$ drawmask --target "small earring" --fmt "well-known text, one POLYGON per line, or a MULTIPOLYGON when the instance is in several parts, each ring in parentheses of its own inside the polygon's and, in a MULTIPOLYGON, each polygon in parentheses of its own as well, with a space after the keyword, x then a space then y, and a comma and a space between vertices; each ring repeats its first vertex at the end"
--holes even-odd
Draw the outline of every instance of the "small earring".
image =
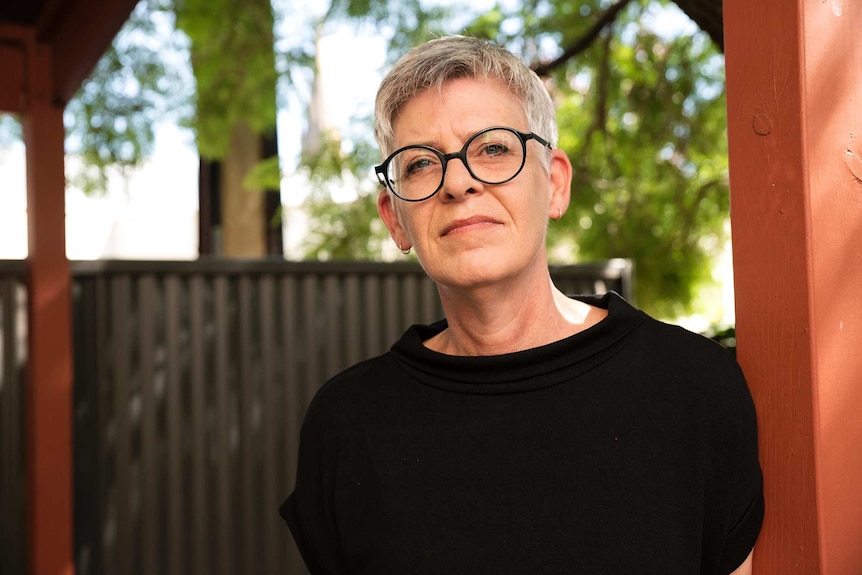
POLYGON ((405 251, 401 242, 399 242, 399 248, 402 253, 402 254, 407 255, 410 253, 411 249, 409 246, 405 251))
POLYGON ((558 218, 556 218, 556 220, 560 220, 562 217, 562 213, 561 208, 558 208, 558 218))

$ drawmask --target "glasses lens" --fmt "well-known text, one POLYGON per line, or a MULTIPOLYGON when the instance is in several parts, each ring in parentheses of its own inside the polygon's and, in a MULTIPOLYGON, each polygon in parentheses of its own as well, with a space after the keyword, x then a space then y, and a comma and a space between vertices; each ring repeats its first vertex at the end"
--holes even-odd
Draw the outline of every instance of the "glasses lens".
POLYGON ((418 146, 404 149, 392 157, 388 166, 387 177, 390 185, 397 195, 408 200, 421 200, 433 194, 442 180, 442 165, 440 157, 432 148, 418 146))
POLYGON ((475 136, 470 142, 467 149, 467 162, 471 171, 476 178, 486 183, 493 184, 505 182, 514 177, 523 167, 525 159, 525 147, 522 141, 516 133, 507 129, 493 129, 481 133, 475 136))

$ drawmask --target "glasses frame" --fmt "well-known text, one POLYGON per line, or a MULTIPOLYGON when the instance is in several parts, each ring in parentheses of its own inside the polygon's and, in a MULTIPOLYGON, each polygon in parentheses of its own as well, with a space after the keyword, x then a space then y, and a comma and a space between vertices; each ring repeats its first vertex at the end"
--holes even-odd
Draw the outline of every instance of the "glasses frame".
POLYGON ((497 185, 506 183, 518 176, 525 166, 527 155, 527 142, 532 139, 551 150, 552 146, 548 141, 532 132, 527 133, 505 126, 494 126, 482 130, 471 136, 459 151, 446 154, 430 146, 419 144, 410 145, 400 148, 389 155, 383 163, 375 167, 375 173, 380 183, 384 185, 397 197, 403 201, 410 202, 420 202, 429 199, 437 194, 442 189, 445 179, 446 171, 449 161, 457 158, 461 160, 471 177, 480 182, 491 185, 497 185), (474 140, 484 134, 494 130, 504 130, 517 135, 522 145, 523 153, 521 165, 513 175, 501 181, 488 181, 477 176, 470 167, 467 158, 467 150, 474 140), (434 191, 426 196, 418 199, 405 198, 398 193, 391 184, 386 176, 389 165, 395 156, 408 149, 420 149, 430 151, 440 159, 442 168, 440 183, 434 191))

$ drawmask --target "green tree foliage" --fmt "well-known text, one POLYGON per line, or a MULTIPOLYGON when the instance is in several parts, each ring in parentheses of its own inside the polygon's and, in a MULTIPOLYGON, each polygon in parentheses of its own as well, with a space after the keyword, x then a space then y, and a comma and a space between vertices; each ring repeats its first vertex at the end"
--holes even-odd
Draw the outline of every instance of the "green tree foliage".
POLYGON ((639 304, 654 313, 670 318, 688 312, 698 290, 711 281, 712 261, 722 244, 729 203, 722 59, 704 33, 689 37, 664 38, 640 23, 644 15, 639 5, 633 5, 624 19, 608 30, 575 60, 552 74, 561 130, 561 147, 567 151, 575 168, 572 205, 566 226, 553 227, 552 246, 570 245, 576 259, 585 260, 613 257, 629 257, 636 262, 636 293, 639 304))
POLYGON ((323 19, 325 21, 339 21, 350 20, 356 23, 371 25, 389 38, 390 59, 395 59, 417 44, 439 34, 443 31, 457 29, 467 23, 474 12, 467 3, 414 0, 330 0, 330 7, 323 19))
POLYGON ((180 61, 166 59, 164 55, 182 53, 182 41, 173 32, 169 7, 157 0, 144 0, 135 9, 105 55, 100 59, 95 70, 66 108, 64 117, 67 133, 66 152, 81 158, 80 168, 69 170, 70 181, 88 193, 106 192, 109 168, 125 173, 137 167, 152 152, 155 139, 154 126, 160 121, 180 121, 188 115, 188 102, 192 93, 183 73, 184 68, 180 61))
POLYGON ((196 113, 193 123, 200 155, 210 159, 222 159, 227 151, 232 128, 239 122, 245 122, 258 134, 271 133, 276 127, 276 86, 278 77, 274 49, 274 13, 270 0, 176 0, 177 26, 191 39, 191 59, 197 86, 196 97, 196 113))
POLYGON ((378 153, 372 142, 367 139, 348 140, 344 142, 336 138, 329 137, 317 153, 304 157, 300 170, 312 190, 303 207, 313 223, 303 243, 305 258, 321 260, 363 260, 379 258, 385 251, 383 247, 388 240, 388 233, 377 213, 376 180, 367 179, 368 167, 377 161, 378 153), (335 189, 347 187, 358 196, 355 200, 344 202, 333 201, 335 189))

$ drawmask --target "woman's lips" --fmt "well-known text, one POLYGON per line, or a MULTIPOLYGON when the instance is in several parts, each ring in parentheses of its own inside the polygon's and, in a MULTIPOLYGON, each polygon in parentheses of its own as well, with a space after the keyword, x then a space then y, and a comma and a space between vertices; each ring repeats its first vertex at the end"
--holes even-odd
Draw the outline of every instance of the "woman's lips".
POLYGON ((479 228, 499 224, 496 220, 485 216, 474 216, 469 218, 456 220, 450 223, 444 227, 441 233, 441 236, 466 232, 479 228))

